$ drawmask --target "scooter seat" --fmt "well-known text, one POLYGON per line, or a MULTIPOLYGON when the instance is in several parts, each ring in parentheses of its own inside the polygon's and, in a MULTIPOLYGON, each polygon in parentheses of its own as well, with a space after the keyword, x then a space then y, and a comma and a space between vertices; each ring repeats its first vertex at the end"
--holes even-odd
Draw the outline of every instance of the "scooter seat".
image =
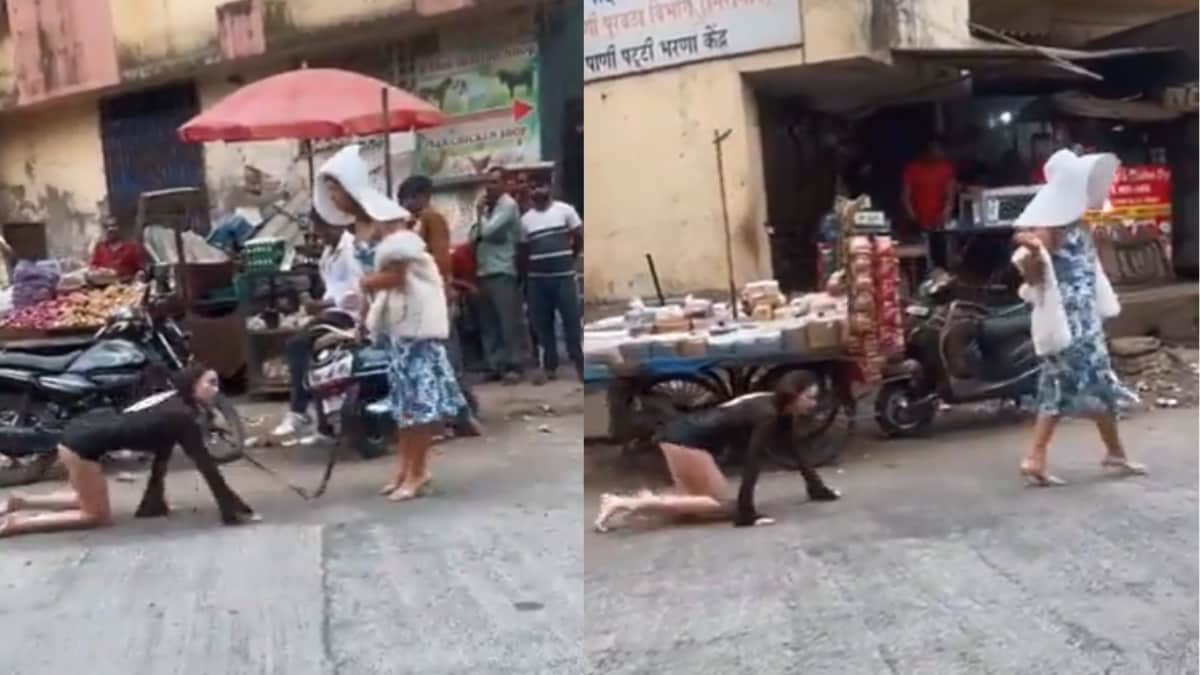
POLYGON ((1031 311, 1029 307, 1025 302, 1003 307, 991 308, 988 313, 988 319, 995 319, 1008 317, 1020 314, 1027 314, 1031 311))
POLYGON ((979 339, 981 348, 986 356, 992 350, 1019 336, 1030 338, 1031 322, 1031 317, 1028 312, 1018 313, 1013 312, 999 317, 991 316, 983 320, 980 325, 979 339))
POLYGON ((84 351, 80 350, 60 355, 46 355, 27 352, 12 351, 0 352, 0 368, 7 368, 34 371, 44 373, 64 373, 68 368, 84 351))

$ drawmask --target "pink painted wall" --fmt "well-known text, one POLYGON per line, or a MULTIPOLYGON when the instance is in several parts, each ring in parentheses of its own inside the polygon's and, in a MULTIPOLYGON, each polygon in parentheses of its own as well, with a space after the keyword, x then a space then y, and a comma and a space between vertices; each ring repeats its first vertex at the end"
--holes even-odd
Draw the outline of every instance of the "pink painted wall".
POLYGON ((6 4, 13 40, 18 105, 27 105, 62 95, 109 86, 119 82, 119 73, 109 0, 9 0, 6 4))
POLYGON ((262 0, 235 0, 217 7, 218 35, 219 46, 222 58, 228 60, 262 54, 266 49, 262 0))

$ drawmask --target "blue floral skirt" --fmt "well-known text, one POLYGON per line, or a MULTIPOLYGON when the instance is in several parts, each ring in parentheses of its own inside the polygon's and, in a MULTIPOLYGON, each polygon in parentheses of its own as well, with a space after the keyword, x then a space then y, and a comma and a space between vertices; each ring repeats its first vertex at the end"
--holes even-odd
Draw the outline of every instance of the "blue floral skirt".
POLYGON ((1075 340, 1061 353, 1043 358, 1037 392, 1037 411, 1042 414, 1056 416, 1086 416, 1112 414, 1139 403, 1138 397, 1121 383, 1112 368, 1110 358, 1102 335, 1094 335, 1075 340))
POLYGON ((433 339, 383 338, 378 345, 389 353, 389 406, 397 425, 401 429, 444 422, 455 418, 467 406, 442 340, 433 339))

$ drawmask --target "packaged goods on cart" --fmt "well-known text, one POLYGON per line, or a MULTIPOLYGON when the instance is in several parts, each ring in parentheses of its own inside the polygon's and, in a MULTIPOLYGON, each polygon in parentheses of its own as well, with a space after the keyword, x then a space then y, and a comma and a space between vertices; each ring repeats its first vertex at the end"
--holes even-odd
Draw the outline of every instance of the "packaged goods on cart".
POLYGON ((778 281, 774 280, 761 280, 746 284, 741 293, 741 300, 743 305, 755 320, 770 320, 775 309, 786 304, 788 299, 780 292, 778 281))
POLYGON ((263 377, 269 380, 283 380, 287 379, 290 373, 290 369, 285 358, 279 357, 265 361, 262 365, 261 370, 263 377))
POLYGON ((880 347, 884 356, 893 355, 903 351, 903 331, 899 292, 900 282, 899 263, 893 241, 890 237, 880 236, 875 239, 874 271, 875 285, 875 309, 880 347))

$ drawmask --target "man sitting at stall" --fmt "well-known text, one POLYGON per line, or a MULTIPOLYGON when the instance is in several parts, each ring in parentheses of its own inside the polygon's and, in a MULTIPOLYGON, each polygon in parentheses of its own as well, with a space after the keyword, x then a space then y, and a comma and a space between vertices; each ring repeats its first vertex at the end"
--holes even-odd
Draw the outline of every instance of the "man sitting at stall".
POLYGON ((954 165, 946 156, 940 138, 934 137, 929 140, 924 152, 905 166, 902 176, 902 204, 909 219, 925 237, 927 243, 932 264, 943 267, 946 263, 942 231, 950 219, 957 189, 956 172, 954 165))
POLYGON ((126 281, 132 279, 143 269, 145 257, 142 245, 138 242, 125 238, 117 221, 113 216, 107 216, 104 220, 104 236, 93 248, 89 263, 90 268, 109 270, 113 272, 119 280, 126 281))
POLYGON ((342 329, 352 329, 356 324, 355 318, 361 307, 362 298, 359 293, 359 283, 365 269, 356 256, 358 240, 350 228, 333 226, 321 221, 315 212, 313 218, 316 231, 325 247, 318 265, 324 293, 321 299, 305 302, 304 310, 312 318, 304 329, 289 339, 286 345, 286 353, 289 369, 289 412, 272 433, 277 438, 310 431, 313 423, 308 414, 310 396, 306 386, 306 379, 313 346, 320 333, 316 329, 321 326, 330 326, 342 329))

